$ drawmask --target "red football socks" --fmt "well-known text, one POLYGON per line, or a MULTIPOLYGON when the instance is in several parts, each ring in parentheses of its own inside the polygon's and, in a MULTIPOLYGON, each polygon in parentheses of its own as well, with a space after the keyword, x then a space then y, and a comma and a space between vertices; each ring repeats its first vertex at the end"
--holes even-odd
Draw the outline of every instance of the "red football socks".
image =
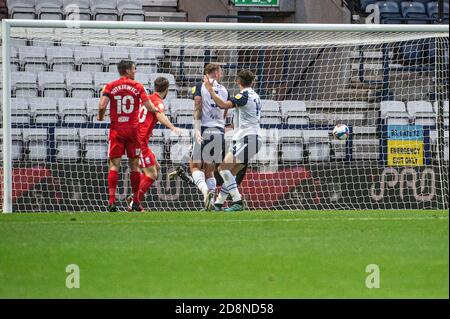
POLYGON ((133 200, 135 197, 139 190, 141 179, 141 173, 137 171, 132 171, 130 174, 130 179, 132 191, 134 195, 133 200))
POLYGON ((110 205, 114 203, 115 203, 116 197, 116 191, 118 183, 119 175, 119 174, 117 171, 109 170, 108 177, 109 198, 109 203, 110 205))
POLYGON ((138 193, 137 192, 136 200, 135 200, 138 204, 143 198, 143 197, 145 194, 150 188, 154 182, 155 181, 151 178, 147 176, 143 176, 143 178, 141 178, 141 180, 138 193))

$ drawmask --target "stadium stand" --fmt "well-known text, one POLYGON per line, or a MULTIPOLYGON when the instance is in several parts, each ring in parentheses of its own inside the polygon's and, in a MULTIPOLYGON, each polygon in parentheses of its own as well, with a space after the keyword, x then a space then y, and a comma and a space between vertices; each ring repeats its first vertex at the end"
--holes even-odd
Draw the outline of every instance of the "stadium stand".
MULTIPOLYGON (((357 7, 360 13, 364 15, 367 13, 367 6, 376 4, 379 7, 381 23, 392 24, 396 23, 417 24, 422 24, 437 23, 438 15, 438 1, 434 0, 417 0, 413 1, 391 0, 387 1, 365 0, 360 0, 357 7)), ((444 23, 448 23, 449 11, 449 5, 448 1, 444 1, 444 23)))

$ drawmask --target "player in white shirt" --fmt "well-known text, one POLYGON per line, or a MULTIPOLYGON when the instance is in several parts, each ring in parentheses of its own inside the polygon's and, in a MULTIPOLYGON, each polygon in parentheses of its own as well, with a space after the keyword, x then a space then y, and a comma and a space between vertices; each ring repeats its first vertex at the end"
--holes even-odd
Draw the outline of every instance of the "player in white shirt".
MULTIPOLYGON (((224 162, 219 165, 218 169, 220 174, 224 181, 223 187, 232 197, 233 204, 224 211, 239 211, 244 209, 241 196, 238 189, 235 176, 249 161, 254 156, 259 152, 262 144, 262 139, 260 133, 260 116, 262 105, 259 95, 253 90, 252 86, 254 82, 255 76, 250 70, 241 70, 238 74, 237 82, 240 88, 240 93, 228 100, 221 98, 215 91, 207 75, 204 79, 204 85, 208 90, 217 106, 222 109, 227 109, 234 108, 234 132, 232 140, 231 150, 225 156, 224 162)), ((220 209, 226 199, 220 193, 215 204, 216 210, 220 209)))
MULTIPOLYGON (((213 205, 217 183, 214 174, 216 164, 222 163, 225 153, 225 140, 224 136, 225 128, 225 119, 227 111, 219 107, 214 103, 213 99, 203 83, 198 83, 192 90, 194 98, 194 138, 189 165, 192 179, 180 166, 176 171, 169 174, 169 177, 179 176, 184 180, 195 184, 203 194, 204 198, 205 209, 210 210, 213 205)), ((227 89, 219 83, 222 77, 222 70, 219 64, 208 64, 205 68, 205 73, 211 81, 211 86, 214 93, 223 99, 228 100, 229 96, 227 89)))

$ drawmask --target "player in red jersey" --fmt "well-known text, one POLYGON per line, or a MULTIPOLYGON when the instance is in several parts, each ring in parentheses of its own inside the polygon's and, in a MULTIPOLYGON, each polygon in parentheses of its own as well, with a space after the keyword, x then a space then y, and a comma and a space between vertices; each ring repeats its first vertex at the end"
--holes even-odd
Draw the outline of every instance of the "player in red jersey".
POLYGON ((136 72, 135 64, 131 61, 122 60, 118 65, 119 79, 108 84, 104 87, 99 104, 99 111, 97 119, 102 122, 109 102, 110 106, 110 118, 111 120, 109 138, 109 170, 108 177, 109 199, 109 205, 108 210, 112 212, 117 211, 116 200, 116 190, 118 182, 121 161, 121 157, 126 153, 129 160, 131 186, 134 192, 138 192, 140 181, 139 161, 140 151, 140 147, 137 136, 139 107, 142 103, 148 111, 152 113, 158 113, 159 111, 150 101, 143 85, 134 80, 136 72))
POLYGON ((169 81, 163 77, 159 77, 154 81, 155 93, 149 96, 149 98, 152 103, 159 111, 158 113, 150 113, 145 107, 141 107, 139 115, 139 125, 138 134, 141 150, 140 163, 143 173, 142 175, 138 192, 133 192, 132 196, 128 197, 128 211, 145 211, 140 202, 145 194, 157 178, 160 166, 155 156, 147 144, 158 121, 165 126, 173 131, 177 135, 181 135, 181 130, 173 125, 164 113, 164 106, 163 99, 165 99, 168 93, 169 87, 169 81))

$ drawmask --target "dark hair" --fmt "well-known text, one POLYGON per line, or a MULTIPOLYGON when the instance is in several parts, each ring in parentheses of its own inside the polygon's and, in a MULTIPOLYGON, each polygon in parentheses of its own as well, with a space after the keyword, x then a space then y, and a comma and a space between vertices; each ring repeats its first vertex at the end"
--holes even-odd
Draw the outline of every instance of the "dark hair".
POLYGON ((213 72, 218 71, 221 67, 220 65, 211 63, 209 64, 207 64, 204 70, 204 74, 207 75, 213 72))
POLYGON ((158 77, 154 82, 154 87, 156 92, 161 93, 165 91, 169 86, 169 80, 164 77, 158 77))
POLYGON ((126 74, 127 69, 128 70, 131 70, 132 68, 135 64, 133 61, 127 60, 123 60, 119 62, 117 66, 118 71, 121 76, 126 74))
POLYGON ((254 73, 249 70, 240 70, 238 73, 238 77, 240 81, 240 84, 245 87, 248 87, 252 85, 255 79, 255 77, 254 73))

